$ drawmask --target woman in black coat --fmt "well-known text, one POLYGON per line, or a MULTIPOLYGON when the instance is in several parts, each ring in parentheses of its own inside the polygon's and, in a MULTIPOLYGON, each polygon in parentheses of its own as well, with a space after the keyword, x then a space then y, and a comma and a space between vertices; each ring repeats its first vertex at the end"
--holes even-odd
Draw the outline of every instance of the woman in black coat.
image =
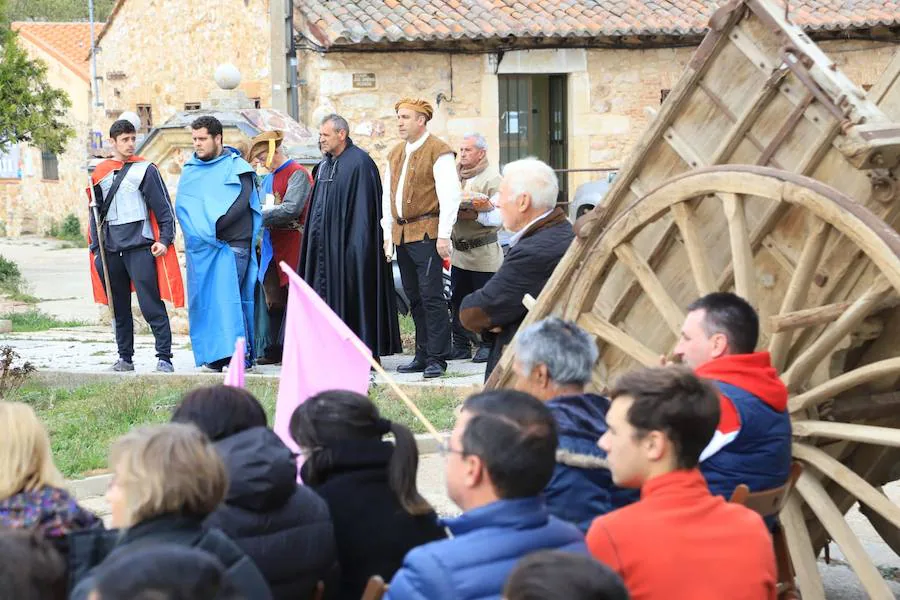
POLYGON ((291 435, 307 457, 301 471, 302 479, 327 501, 333 522, 341 573, 340 600, 359 600, 370 576, 378 575, 388 582, 400 567, 407 552, 420 545, 446 537, 444 530, 438 525, 435 511, 416 489, 418 452, 414 437, 405 426, 380 418, 377 407, 365 396, 350 391, 327 391, 312 397, 298 407, 292 416, 290 426, 291 435), (391 433, 395 443, 382 441, 382 437, 391 433))
POLYGON ((194 426, 185 424, 166 424, 135 429, 122 437, 112 446, 110 462, 114 475, 106 496, 110 506, 112 525, 122 530, 96 533, 90 530, 70 534, 70 565, 74 559, 73 576, 78 582, 71 596, 71 600, 86 600, 95 586, 95 573, 115 561, 158 544, 174 544, 204 551, 216 557, 223 566, 228 583, 246 598, 265 600, 272 598, 269 587, 256 565, 235 543, 219 530, 204 528, 203 521, 218 506, 225 496, 227 481, 224 465, 207 437, 194 426), (100 566, 85 573, 86 567, 100 566))
POLYGON ((229 483, 224 503, 205 520, 205 527, 222 529, 254 561, 268 582, 275 600, 293 600, 310 598, 319 581, 323 581, 336 562, 335 543, 327 504, 313 491, 297 484, 296 458, 274 432, 266 427, 266 416, 262 407, 251 393, 243 389, 218 385, 196 389, 186 394, 173 415, 173 421, 193 423, 212 440, 226 467, 229 483))

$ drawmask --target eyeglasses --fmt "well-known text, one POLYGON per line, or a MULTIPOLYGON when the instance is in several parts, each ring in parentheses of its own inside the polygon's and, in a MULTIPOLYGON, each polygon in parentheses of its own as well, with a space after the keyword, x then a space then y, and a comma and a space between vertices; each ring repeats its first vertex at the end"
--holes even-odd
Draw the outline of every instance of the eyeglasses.
POLYGON ((450 447, 449 442, 445 442, 439 445, 439 452, 442 457, 446 458, 450 454, 458 454, 461 456, 467 455, 467 453, 461 450, 456 450, 450 447))

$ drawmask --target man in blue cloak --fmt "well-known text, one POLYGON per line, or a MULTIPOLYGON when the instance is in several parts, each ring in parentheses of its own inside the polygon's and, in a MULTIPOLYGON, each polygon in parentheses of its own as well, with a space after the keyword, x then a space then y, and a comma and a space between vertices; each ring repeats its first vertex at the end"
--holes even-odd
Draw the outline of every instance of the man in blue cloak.
POLYGON ((261 209, 252 169, 236 149, 222 145, 222 124, 213 116, 200 116, 191 125, 194 154, 184 166, 177 192, 175 210, 185 241, 190 335, 196 365, 208 371, 220 371, 230 361, 237 337, 244 337, 247 342, 247 366, 251 365, 254 356, 253 339, 254 292, 258 271, 256 253, 252 251, 261 226, 261 209))

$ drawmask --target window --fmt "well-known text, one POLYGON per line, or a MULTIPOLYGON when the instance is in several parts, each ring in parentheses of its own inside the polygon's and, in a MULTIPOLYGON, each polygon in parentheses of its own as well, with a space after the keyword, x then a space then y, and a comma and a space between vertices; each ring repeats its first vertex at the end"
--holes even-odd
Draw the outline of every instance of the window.
POLYGON ((140 133, 148 133, 153 126, 152 113, 152 107, 148 104, 137 104, 136 111, 141 121, 140 133))
POLYGON ((201 106, 201 103, 197 102, 189 102, 184 104, 184 110, 186 111, 190 111, 199 110, 201 106))
POLYGON ((259 109, 261 108, 261 98, 259 97, 255 97, 250 99, 254 103, 254 108, 259 109))
POLYGON ((58 159, 56 154, 48 151, 41 151, 42 171, 42 178, 45 180, 59 180, 58 169, 58 159))
POLYGON ((19 167, 20 158, 19 147, 16 143, 5 148, 0 148, 0 179, 20 179, 21 175, 19 167))

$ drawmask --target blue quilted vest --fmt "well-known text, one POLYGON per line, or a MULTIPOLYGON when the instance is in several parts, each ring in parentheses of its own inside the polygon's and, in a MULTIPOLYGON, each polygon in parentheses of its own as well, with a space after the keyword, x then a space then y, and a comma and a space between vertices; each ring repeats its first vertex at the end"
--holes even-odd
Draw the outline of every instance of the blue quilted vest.
POLYGON ((720 391, 734 404, 739 414, 741 426, 737 438, 700 464, 700 468, 713 495, 722 495, 727 501, 739 483, 746 484, 753 492, 779 487, 785 483, 790 470, 792 441, 790 417, 787 411, 778 412, 756 396, 741 388, 719 381, 715 381, 720 391))

